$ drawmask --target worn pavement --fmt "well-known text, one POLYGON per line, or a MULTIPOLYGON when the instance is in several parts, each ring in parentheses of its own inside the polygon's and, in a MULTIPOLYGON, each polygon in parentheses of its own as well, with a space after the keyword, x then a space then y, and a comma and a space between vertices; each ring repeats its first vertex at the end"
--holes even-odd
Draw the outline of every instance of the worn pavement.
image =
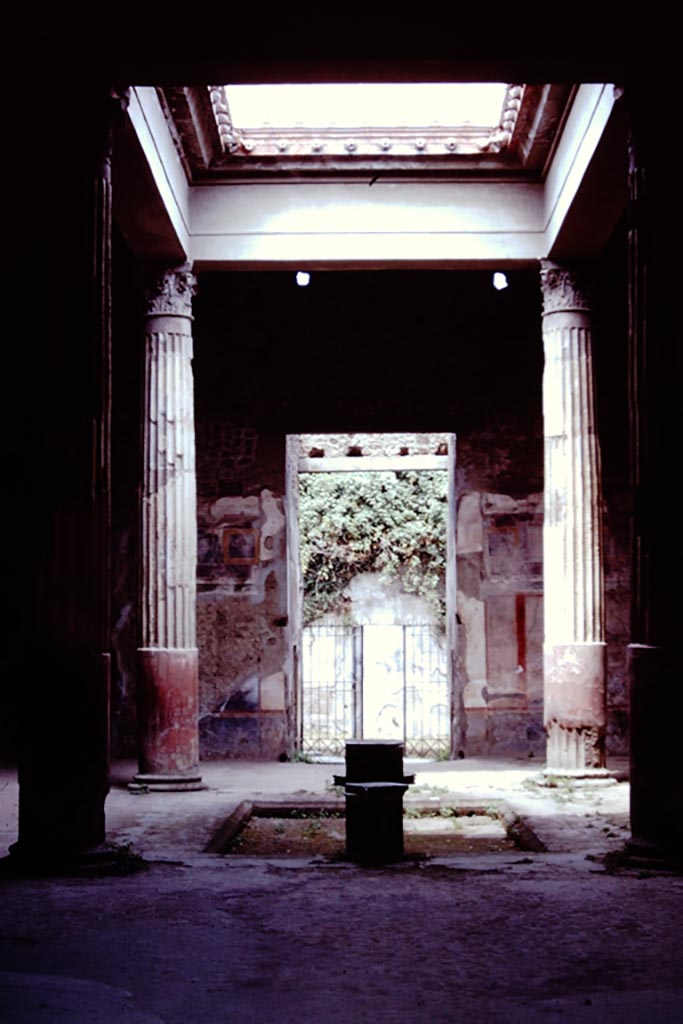
MULTIPOLYGON (((603 1024, 674 1024, 683 1019, 683 877, 618 862, 628 831, 628 781, 540 784, 539 762, 470 760, 405 763, 417 776, 408 799, 503 802, 531 827, 548 852, 470 854, 374 867, 299 858, 247 858, 203 852, 211 837, 242 800, 311 799, 332 795, 332 777, 343 765, 294 763, 204 762, 201 767, 207 790, 185 793, 131 794, 125 786, 136 770, 132 762, 115 763, 106 807, 109 842, 144 859, 143 869, 115 876, 4 877, 0 883, 0 1020, 5 1024, 161 1024, 214 1024, 247 1021, 257 1024, 364 1024, 368 1022, 515 1024, 519 1022, 599 1022, 603 1024)), ((16 838, 16 779, 13 770, 0 772, 0 858, 16 838)), ((622 778, 624 762, 611 765, 622 778)))

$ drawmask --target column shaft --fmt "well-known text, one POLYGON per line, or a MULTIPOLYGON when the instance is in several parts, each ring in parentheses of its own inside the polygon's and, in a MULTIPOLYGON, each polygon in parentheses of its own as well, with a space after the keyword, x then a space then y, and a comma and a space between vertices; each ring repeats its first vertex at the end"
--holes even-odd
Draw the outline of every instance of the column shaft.
POLYGON ((12 855, 38 863, 81 859, 105 840, 104 805, 109 783, 109 644, 111 303, 111 156, 113 132, 127 105, 127 94, 104 88, 73 89, 70 118, 46 128, 45 145, 52 149, 65 148, 70 154, 67 176, 55 170, 54 192, 35 188, 36 219, 45 239, 44 263, 49 269, 42 283, 40 304, 34 293, 24 307, 33 311, 27 322, 27 379, 32 379, 32 426, 34 442, 26 478, 24 536, 32 538, 22 567, 31 584, 31 621, 22 653, 30 665, 22 664, 19 767, 19 836, 12 855))
POLYGON ((138 654, 138 715, 140 754, 140 772, 134 783, 167 789, 196 788, 200 783, 198 772, 198 671, 195 615, 197 539, 192 360, 191 303, 195 282, 187 267, 163 273, 148 294, 143 413, 143 459, 140 514, 141 544, 140 602, 141 627, 138 654))
POLYGON ((543 331, 545 358, 543 397, 545 448, 544 569, 544 718, 548 736, 547 767, 576 770, 605 767, 606 696, 601 514, 602 510, 599 453, 595 428, 594 385, 592 371, 592 336, 590 312, 574 273, 549 261, 542 261, 541 276, 544 300, 543 331))
POLYGON ((683 762, 680 755, 683 699, 678 638, 680 631, 680 576, 674 569, 677 545, 666 516, 666 497, 680 465, 680 411, 681 377, 680 346, 678 266, 674 250, 679 241, 671 204, 679 188, 677 168, 661 147, 661 134, 673 115, 674 78, 668 69, 665 82, 647 75, 629 83, 625 91, 629 129, 629 203, 628 207, 630 416, 632 507, 632 641, 628 649, 630 696, 630 781, 631 853, 648 859, 680 862, 683 858, 683 762))

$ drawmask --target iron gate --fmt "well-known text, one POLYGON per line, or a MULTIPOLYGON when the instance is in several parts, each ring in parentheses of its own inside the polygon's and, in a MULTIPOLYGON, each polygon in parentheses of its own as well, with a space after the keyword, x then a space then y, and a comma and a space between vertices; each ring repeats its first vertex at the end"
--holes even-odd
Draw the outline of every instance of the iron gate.
POLYGON ((402 739, 406 755, 433 757, 447 756, 450 748, 450 707, 445 637, 433 623, 412 625, 344 626, 339 625, 311 626, 303 629, 301 747, 303 753, 319 755, 338 755, 343 753, 346 739, 374 738, 402 739))

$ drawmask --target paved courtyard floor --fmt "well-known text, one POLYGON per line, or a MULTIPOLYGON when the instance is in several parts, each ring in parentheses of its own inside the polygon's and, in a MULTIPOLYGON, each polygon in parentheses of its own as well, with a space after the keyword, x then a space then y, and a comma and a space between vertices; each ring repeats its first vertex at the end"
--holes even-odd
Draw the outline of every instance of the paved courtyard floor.
MULTIPOLYGON (((201 767, 207 790, 187 793, 130 793, 125 786, 136 770, 132 762, 115 763, 106 808, 109 840, 144 858, 143 869, 116 877, 4 878, 0 879, 0 1020, 5 1024, 225 1024, 247 1021, 257 1024, 375 1024, 563 1022, 670 1024, 683 1020, 683 877, 615 864, 604 856, 619 853, 628 834, 628 782, 540 784, 540 763, 468 759, 456 762, 406 762, 417 778, 406 800, 505 803, 545 845, 547 852, 472 853, 373 867, 307 857, 252 858, 203 852, 221 825, 243 800, 312 800, 333 795, 332 775, 344 767, 331 764, 204 762, 201 767)), ((0 858, 16 838, 17 785, 14 771, 0 772, 0 858)), ((618 777, 626 765, 614 762, 618 777)))

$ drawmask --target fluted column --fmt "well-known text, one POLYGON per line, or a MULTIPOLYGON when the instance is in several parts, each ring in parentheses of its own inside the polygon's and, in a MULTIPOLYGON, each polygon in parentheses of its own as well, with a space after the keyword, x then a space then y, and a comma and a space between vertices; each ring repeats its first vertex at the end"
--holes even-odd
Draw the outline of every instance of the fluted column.
POLYGON ((541 262, 545 364, 543 386, 545 472, 544 533, 544 719, 548 735, 547 768, 576 770, 604 768, 606 719, 605 668, 606 657, 603 594, 600 464, 595 425, 591 314, 579 277, 569 268, 545 260, 541 262))
POLYGON ((140 771, 132 785, 161 789, 193 789, 202 786, 198 771, 198 672, 195 611, 196 577, 196 479, 195 475, 191 311, 195 280, 187 265, 161 273, 147 293, 143 418, 143 456, 140 515, 140 639, 137 680, 140 771))

